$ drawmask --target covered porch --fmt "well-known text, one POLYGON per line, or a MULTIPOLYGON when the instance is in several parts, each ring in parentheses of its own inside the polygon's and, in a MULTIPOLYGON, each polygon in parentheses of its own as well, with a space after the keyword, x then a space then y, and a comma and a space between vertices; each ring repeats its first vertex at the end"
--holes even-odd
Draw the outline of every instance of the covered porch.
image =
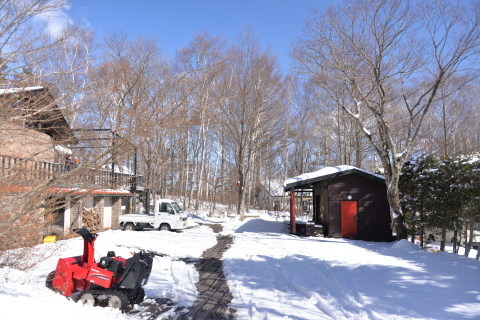
POLYGON ((323 216, 321 212, 321 207, 314 195, 314 190, 309 186, 304 186, 301 188, 293 188, 289 190, 290 218, 290 229, 292 234, 303 236, 319 236, 324 234, 323 216))

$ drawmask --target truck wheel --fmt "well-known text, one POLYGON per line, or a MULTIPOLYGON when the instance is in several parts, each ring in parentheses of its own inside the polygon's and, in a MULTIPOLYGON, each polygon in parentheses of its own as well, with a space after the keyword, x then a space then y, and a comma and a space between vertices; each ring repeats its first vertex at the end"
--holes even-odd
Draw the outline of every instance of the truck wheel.
POLYGON ((170 231, 171 229, 169 225, 167 224, 161 224, 159 228, 160 231, 170 231))
POLYGON ((123 229, 128 231, 132 231, 136 230, 136 229, 133 223, 128 223, 124 225, 123 229))

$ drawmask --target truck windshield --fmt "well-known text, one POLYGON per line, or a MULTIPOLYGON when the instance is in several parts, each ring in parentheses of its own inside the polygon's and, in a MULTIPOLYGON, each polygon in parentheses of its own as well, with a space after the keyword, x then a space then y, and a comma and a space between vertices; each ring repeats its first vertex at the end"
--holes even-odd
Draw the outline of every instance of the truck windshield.
POLYGON ((179 212, 183 211, 179 205, 175 202, 172 202, 171 204, 173 207, 175 211, 175 212, 179 213, 179 212))

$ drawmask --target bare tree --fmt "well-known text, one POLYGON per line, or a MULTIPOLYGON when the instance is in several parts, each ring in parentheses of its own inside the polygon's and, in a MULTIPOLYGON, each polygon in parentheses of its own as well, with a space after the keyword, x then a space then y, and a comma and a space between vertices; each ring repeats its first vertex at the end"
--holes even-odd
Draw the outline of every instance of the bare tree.
POLYGON ((213 119, 218 112, 218 106, 222 98, 218 95, 219 79, 220 74, 224 71, 225 61, 225 55, 223 51, 224 43, 218 39, 212 38, 206 34, 198 34, 193 40, 189 46, 179 51, 177 55, 180 72, 189 74, 183 80, 189 88, 190 94, 188 101, 189 114, 191 135, 192 139, 192 154, 190 158, 193 159, 190 190, 189 203, 192 199, 194 190, 196 190, 194 209, 199 209, 199 202, 203 194, 208 192, 208 186, 205 182, 208 171, 208 164, 207 153, 214 140, 212 133, 212 126, 218 122, 213 119))
POLYGON ((229 97, 222 102, 222 122, 224 126, 226 140, 224 144, 234 161, 237 179, 238 197, 237 213, 244 217, 245 209, 245 199, 247 183, 255 157, 260 157, 262 151, 269 145, 274 145, 275 141, 282 135, 287 113, 286 104, 286 91, 276 67, 275 60, 266 52, 262 52, 258 47, 256 40, 249 34, 243 34, 239 47, 234 47, 231 52, 231 68, 224 79, 225 87, 224 97, 229 97))
POLYGON ((454 75, 474 68, 477 56, 480 35, 478 6, 469 7, 453 1, 427 1, 411 3, 406 1, 396 0, 379 1, 375 0, 363 0, 345 4, 338 8, 331 7, 323 14, 318 13, 308 22, 306 34, 297 44, 294 54, 301 71, 308 75, 362 128, 362 132, 378 155, 385 171, 388 198, 391 210, 392 225, 398 239, 407 238, 398 193, 398 181, 403 164, 413 152, 416 140, 426 115, 439 95, 439 89, 442 83, 454 75))
POLYGON ((455 77, 444 82, 440 88, 440 93, 439 98, 435 103, 431 113, 427 116, 421 137, 425 143, 421 147, 422 149, 438 155, 443 158, 465 154, 474 154, 478 148, 478 141, 476 138, 480 129, 476 120, 478 112, 478 105, 476 101, 477 82, 470 81, 470 77, 462 78, 455 77))

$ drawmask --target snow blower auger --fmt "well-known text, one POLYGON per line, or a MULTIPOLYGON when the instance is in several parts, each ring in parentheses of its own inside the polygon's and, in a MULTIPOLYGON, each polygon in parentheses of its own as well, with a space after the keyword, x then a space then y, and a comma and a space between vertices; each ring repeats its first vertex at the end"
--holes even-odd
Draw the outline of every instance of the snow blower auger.
POLYGON ((151 254, 142 250, 128 259, 116 256, 114 251, 109 251, 106 257, 102 257, 98 263, 94 259, 94 245, 97 235, 84 228, 72 230, 83 237, 84 244, 83 256, 79 256, 59 259, 56 269, 47 276, 46 283, 47 287, 63 295, 83 304, 115 308, 123 310, 130 305, 142 302, 145 295, 143 285, 147 284, 152 268, 153 258, 151 254))

